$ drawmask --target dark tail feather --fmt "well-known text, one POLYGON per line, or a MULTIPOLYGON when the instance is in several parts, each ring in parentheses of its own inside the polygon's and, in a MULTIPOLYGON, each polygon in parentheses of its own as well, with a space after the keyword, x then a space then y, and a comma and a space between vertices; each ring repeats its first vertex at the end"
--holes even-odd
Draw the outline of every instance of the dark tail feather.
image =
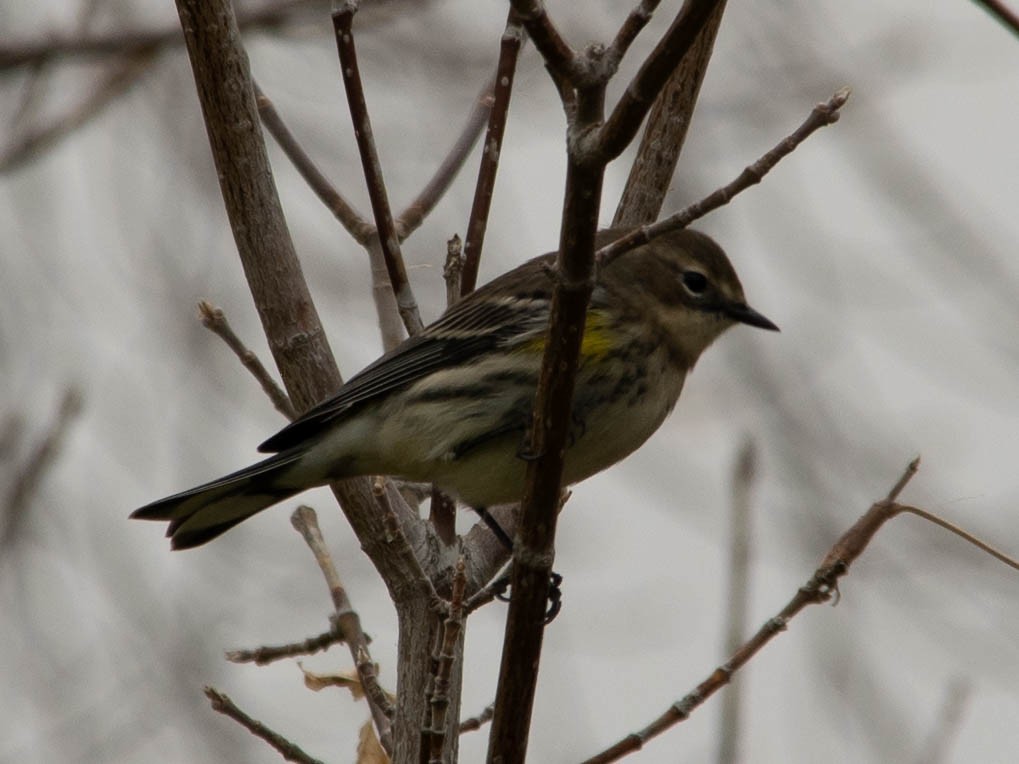
POLYGON ((262 510, 310 487, 312 483, 286 478, 302 454, 300 450, 294 449, 271 457, 263 461, 214 481, 152 503, 134 511, 130 517, 136 519, 169 521, 167 532, 173 549, 185 549, 198 546, 218 536, 244 520, 262 510))

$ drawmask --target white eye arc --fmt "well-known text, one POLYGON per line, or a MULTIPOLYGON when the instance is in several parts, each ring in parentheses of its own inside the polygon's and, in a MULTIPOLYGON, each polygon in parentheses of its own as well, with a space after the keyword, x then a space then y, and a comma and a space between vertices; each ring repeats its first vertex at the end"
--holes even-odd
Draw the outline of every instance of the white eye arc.
POLYGON ((708 278, 701 272, 694 270, 687 270, 683 272, 681 279, 684 287, 688 293, 695 297, 702 297, 707 292, 709 284, 708 278))

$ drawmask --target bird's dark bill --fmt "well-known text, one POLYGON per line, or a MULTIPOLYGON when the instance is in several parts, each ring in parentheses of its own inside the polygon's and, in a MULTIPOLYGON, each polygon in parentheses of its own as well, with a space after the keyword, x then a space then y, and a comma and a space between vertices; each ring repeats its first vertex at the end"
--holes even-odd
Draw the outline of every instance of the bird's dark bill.
POLYGON ((779 327, 763 315, 752 308, 745 304, 735 304, 728 307, 726 311, 727 315, 734 320, 748 325, 768 330, 779 331, 779 327))

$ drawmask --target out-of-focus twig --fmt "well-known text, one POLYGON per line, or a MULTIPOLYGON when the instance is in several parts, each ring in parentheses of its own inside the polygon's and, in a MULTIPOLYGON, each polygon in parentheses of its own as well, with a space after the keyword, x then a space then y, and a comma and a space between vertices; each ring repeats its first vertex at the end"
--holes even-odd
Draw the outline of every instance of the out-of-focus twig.
POLYGON ((109 105, 138 82, 141 77, 148 69, 155 56, 153 48, 139 50, 130 56, 111 64, 107 71, 99 78, 95 86, 76 104, 65 113, 53 119, 47 124, 29 131, 3 149, 0 155, 0 174, 10 172, 32 160, 84 125, 97 116, 109 105))
MULTIPOLYGON (((52 35, 40 40, 28 42, 9 42, 0 45, 0 70, 26 66, 33 66, 59 58, 86 57, 100 57, 114 55, 132 55, 143 50, 178 46, 183 42, 179 24, 162 29, 138 29, 119 31, 102 34, 90 34, 67 37, 52 35)), ((277 27, 294 17, 296 12, 320 4, 320 0, 278 0, 274 2, 266 2, 262 7, 238 12, 238 26, 246 31, 261 28, 277 27)))
MULTIPOLYGON (((729 585, 725 600, 728 604, 724 654, 733 654, 745 638, 749 593, 752 523, 750 497, 756 473, 756 450, 753 440, 747 439, 739 451, 733 471, 732 482, 730 558, 728 567, 729 585)), ((718 738, 719 744, 717 760, 720 764, 732 764, 739 761, 739 753, 742 721, 741 717, 742 685, 735 682, 723 696, 718 738)))
POLYGON ((0 508, 2 523, 0 530, 0 549, 11 546, 17 537, 27 516, 32 499, 42 482, 48 470, 54 465, 61 446, 71 425, 81 412, 82 396, 78 388, 70 387, 65 390, 57 411, 56 416, 43 437, 35 447, 15 476, 0 508))

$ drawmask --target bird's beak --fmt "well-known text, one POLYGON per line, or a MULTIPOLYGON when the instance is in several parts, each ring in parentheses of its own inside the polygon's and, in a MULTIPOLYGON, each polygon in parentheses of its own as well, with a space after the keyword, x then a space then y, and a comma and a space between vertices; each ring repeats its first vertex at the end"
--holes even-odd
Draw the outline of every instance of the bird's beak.
POLYGON ((740 303, 729 304, 725 310, 726 315, 735 321, 759 328, 775 331, 780 331, 778 326, 763 315, 747 305, 740 303))

